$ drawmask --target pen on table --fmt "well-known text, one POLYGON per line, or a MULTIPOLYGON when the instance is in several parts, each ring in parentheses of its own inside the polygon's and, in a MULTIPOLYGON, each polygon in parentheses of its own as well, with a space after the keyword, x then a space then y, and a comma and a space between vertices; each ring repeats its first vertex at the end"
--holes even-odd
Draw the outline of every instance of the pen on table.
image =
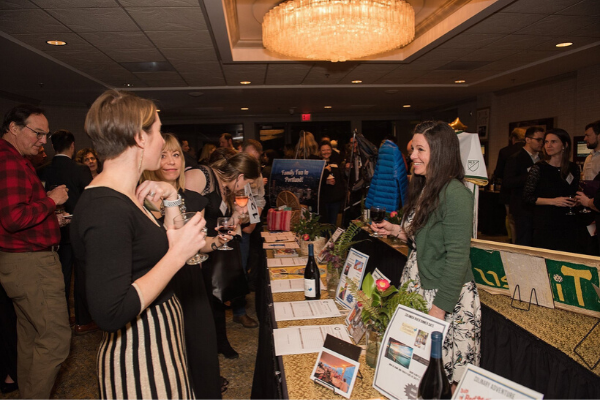
POLYGON ((271 244, 271 247, 285 247, 285 245, 283 244, 271 244))

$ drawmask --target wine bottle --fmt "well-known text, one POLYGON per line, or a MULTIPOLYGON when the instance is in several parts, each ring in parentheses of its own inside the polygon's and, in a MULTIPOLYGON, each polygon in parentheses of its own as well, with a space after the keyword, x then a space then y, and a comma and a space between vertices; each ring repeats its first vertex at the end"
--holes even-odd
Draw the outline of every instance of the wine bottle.
POLYGON ((314 245, 309 243, 308 248, 309 255, 308 256, 308 261, 305 268, 304 275, 304 292, 306 300, 316 300, 320 299, 320 272, 314 258, 314 245))
POLYGON ((450 399, 452 396, 450 384, 444 369, 442 358, 442 333, 437 331, 431 333, 432 342, 431 349, 431 355, 428 366, 423 376, 419 385, 417 397, 419 399, 450 399))

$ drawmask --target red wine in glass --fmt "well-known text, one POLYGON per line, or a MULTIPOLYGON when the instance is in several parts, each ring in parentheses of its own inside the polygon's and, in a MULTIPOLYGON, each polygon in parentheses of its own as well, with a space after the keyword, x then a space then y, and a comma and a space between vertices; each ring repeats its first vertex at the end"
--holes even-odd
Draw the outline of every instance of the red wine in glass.
MULTIPOLYGON (((377 224, 383 221, 386 215, 386 209, 383 207, 379 207, 373 206, 375 207, 371 207, 370 212, 371 220, 377 224)), ((375 232, 374 232, 369 236, 376 237, 380 237, 380 235, 375 232)))

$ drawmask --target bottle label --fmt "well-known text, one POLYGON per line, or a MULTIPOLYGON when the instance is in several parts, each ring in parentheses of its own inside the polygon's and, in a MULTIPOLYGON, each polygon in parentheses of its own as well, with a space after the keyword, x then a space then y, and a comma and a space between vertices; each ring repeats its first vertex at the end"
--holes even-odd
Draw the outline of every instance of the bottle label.
POLYGON ((316 283, 315 279, 304 279, 304 293, 305 297, 317 298, 315 297, 317 296, 316 289, 316 283))

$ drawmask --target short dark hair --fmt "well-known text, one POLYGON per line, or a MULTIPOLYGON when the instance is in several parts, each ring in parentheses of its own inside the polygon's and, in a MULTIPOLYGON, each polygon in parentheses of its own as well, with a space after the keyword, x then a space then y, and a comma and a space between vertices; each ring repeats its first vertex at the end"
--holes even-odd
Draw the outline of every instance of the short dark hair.
POLYGON ((586 131, 591 128, 593 128, 592 129, 596 135, 600 135, 600 120, 597 120, 586 125, 585 128, 586 131))
POLYGON ((220 136, 223 137, 224 137, 226 141, 228 141, 232 140, 232 135, 228 133, 224 133, 220 136))
POLYGON ((56 153, 61 153, 68 149, 75 141, 74 134, 66 130, 58 130, 52 134, 51 139, 53 148, 56 153))
POLYGON ((13 122, 17 125, 24 127, 26 124, 26 120, 32 115, 44 115, 45 111, 39 107, 28 104, 22 104, 14 107, 5 114, 2 126, 2 135, 6 134, 8 131, 11 123, 13 122))
POLYGON ((263 149, 262 145, 259 141, 252 139, 246 139, 242 144, 242 151, 245 151, 247 147, 253 147, 257 152, 262 153, 263 149))
POLYGON ((538 126, 531 126, 526 130, 525 137, 528 138, 532 138, 536 132, 540 132, 544 133, 545 132, 543 128, 538 126))

